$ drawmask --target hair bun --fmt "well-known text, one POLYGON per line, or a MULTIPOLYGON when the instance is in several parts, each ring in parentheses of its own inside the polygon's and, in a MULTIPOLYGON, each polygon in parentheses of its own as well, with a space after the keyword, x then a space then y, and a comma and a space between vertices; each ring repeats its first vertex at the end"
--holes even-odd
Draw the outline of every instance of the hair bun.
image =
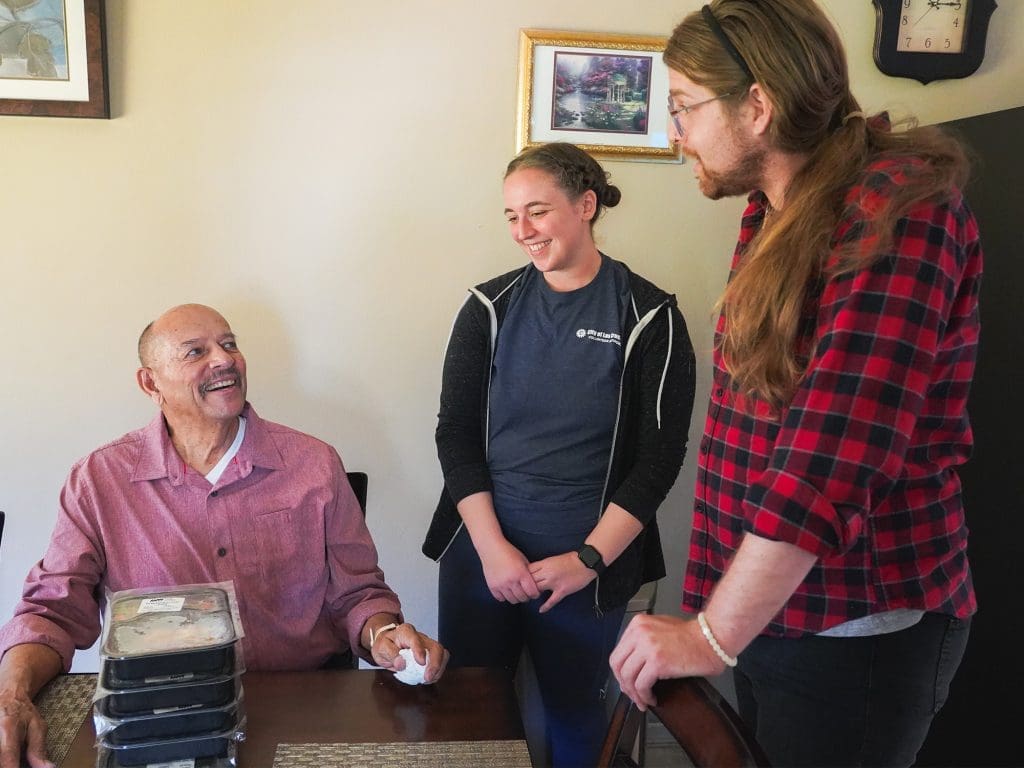
POLYGON ((621 192, 618 187, 612 184, 608 184, 603 193, 601 203, 607 207, 614 207, 621 201, 621 192))

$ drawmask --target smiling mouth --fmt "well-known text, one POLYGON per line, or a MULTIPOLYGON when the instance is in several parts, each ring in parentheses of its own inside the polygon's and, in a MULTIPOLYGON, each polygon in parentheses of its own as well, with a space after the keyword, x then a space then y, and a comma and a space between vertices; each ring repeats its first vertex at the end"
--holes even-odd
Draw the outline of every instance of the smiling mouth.
POLYGON ((550 244, 551 240, 547 240, 540 243, 531 244, 527 244, 528 249, 532 253, 537 253, 550 244))
POLYGON ((232 378, 219 379, 202 385, 201 390, 204 395, 207 393, 228 389, 238 385, 239 381, 238 377, 230 377, 232 378))

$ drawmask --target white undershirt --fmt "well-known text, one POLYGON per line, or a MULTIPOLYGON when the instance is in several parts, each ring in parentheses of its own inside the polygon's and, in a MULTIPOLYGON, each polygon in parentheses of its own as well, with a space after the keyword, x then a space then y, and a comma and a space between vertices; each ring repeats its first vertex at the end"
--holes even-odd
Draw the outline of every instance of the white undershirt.
POLYGON ((239 423, 237 433, 231 445, 215 466, 205 476, 210 483, 215 485, 220 478, 227 466, 237 453, 242 443, 245 431, 246 421, 244 417, 240 416, 238 418, 239 423))

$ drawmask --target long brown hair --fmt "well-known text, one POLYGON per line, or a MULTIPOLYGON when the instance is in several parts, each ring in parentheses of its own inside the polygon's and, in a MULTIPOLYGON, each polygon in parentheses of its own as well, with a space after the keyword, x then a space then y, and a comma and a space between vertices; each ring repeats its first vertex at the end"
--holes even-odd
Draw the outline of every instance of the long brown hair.
MULTIPOLYGON (((726 320, 720 342, 724 365, 740 389, 780 409, 789 401, 807 366, 796 345, 809 290, 823 278, 834 230, 847 208, 845 198, 869 162, 884 158, 900 159, 904 177, 882 209, 870 214, 868 229, 857 250, 842 253, 836 273, 863 268, 884 253, 891 244, 897 220, 920 200, 945 198, 965 183, 969 165, 961 143, 937 128, 921 127, 909 119, 892 131, 886 116, 865 117, 850 91, 845 51, 833 26, 813 0, 713 0, 708 8, 774 106, 768 140, 780 151, 805 154, 809 158, 785 191, 785 206, 774 214, 750 244, 718 304, 726 320)), ((675 29, 663 57, 669 67, 715 92, 745 95, 752 81, 697 11, 688 15, 675 29)))

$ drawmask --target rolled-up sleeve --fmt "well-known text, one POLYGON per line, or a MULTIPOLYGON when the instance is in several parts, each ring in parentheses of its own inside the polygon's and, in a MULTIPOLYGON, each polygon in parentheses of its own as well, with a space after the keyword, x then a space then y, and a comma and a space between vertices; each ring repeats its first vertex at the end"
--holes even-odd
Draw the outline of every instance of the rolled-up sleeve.
POLYGON ((62 491, 57 521, 44 557, 31 570, 25 582, 22 599, 16 607, 14 617, 0 629, 0 657, 13 646, 28 643, 38 643, 52 648, 61 658, 64 670, 70 669, 75 648, 82 649, 90 647, 100 635, 99 583, 104 569, 104 555, 93 525, 93 517, 89 509, 91 490, 76 468, 72 472, 62 491))
POLYGON ((869 510, 886 496, 905 471, 905 456, 916 440, 923 417, 929 430, 940 428, 944 417, 955 418, 959 405, 950 401, 949 414, 924 413, 938 381, 945 387, 959 388, 964 401, 969 381, 960 381, 958 370, 970 371, 977 339, 978 319, 957 317, 967 254, 955 235, 961 227, 954 205, 921 203, 899 220, 891 248, 869 267, 828 279, 823 287, 814 346, 808 368, 782 420, 767 469, 750 485, 743 504, 746 530, 762 537, 792 543, 823 558, 845 552, 858 540, 868 523, 869 510))

